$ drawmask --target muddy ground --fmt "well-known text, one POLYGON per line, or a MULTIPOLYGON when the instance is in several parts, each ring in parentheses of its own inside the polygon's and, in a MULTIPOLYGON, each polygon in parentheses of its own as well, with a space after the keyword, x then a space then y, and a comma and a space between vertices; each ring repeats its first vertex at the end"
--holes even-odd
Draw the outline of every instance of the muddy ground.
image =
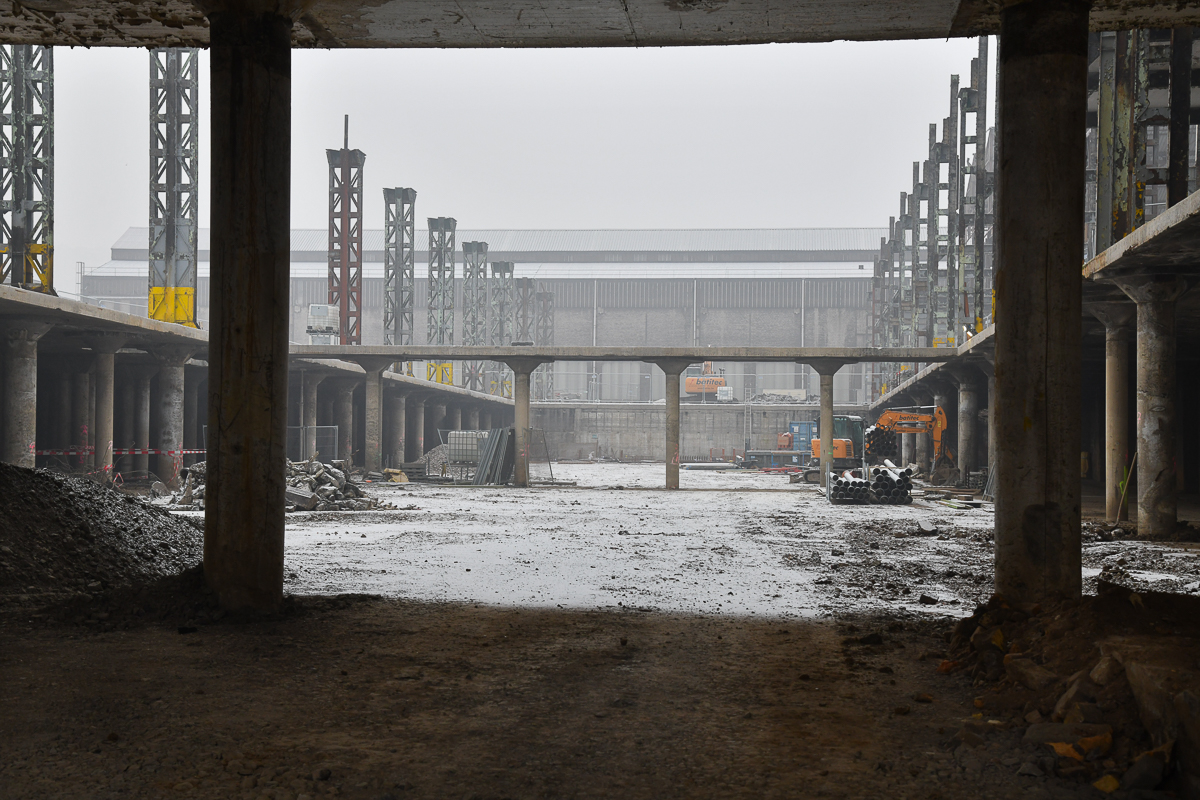
MULTIPOLYGON (((997 688, 968 670, 939 674, 953 626, 990 593, 990 514, 929 505, 834 510, 810 489, 788 489, 777 476, 688 476, 699 491, 672 493, 626 488, 658 480, 661 464, 605 473, 588 488, 518 491, 376 486, 369 489, 406 510, 289 517, 287 610, 275 618, 232 618, 216 612, 196 572, 149 589, 121 586, 0 597, 0 797, 77 797, 412 798, 730 797, 1057 798, 1104 796, 1078 775, 1061 778, 1044 745, 1022 743, 1029 707, 987 700, 997 688), (917 535, 921 519, 939 528, 934 535, 917 535)), ((1092 525, 1084 549, 1089 578, 1121 571, 1126 581, 1195 592, 1194 553, 1185 547, 1130 542, 1092 525)))

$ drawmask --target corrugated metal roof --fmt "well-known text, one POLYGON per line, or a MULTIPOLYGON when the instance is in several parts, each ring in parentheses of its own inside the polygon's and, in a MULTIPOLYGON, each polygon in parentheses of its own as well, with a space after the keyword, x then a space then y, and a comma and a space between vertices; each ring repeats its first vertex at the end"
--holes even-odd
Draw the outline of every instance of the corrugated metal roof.
MULTIPOLYGON (((620 279, 716 279, 839 278, 872 277, 873 271, 870 263, 845 262, 806 262, 658 262, 620 263, 519 263, 514 266, 514 275, 539 280, 562 279, 591 280, 620 279)), ((116 277, 147 277, 148 262, 133 260, 114 260, 86 271, 88 275, 116 277)), ((327 274, 326 264, 320 262, 300 261, 291 263, 291 276, 297 278, 324 278, 327 274)), ((363 267, 363 278, 383 278, 383 265, 378 262, 366 262, 363 267)), ((202 277, 209 277, 209 262, 203 261, 198 263, 198 274, 202 277)), ((462 278, 462 264, 457 264, 456 277, 462 278)), ((418 268, 416 277, 420 280, 425 278, 423 270, 418 268)))
MULTIPOLYGON (((875 251, 888 232, 886 228, 791 228, 785 229, 545 230, 459 229, 456 233, 457 242, 483 241, 488 243, 490 251, 511 253, 528 252, 614 252, 628 251, 651 252, 793 251, 875 251)), ((292 252, 323 253, 327 251, 328 233, 326 229, 295 229, 290 232, 292 252)), ((149 229, 145 227, 130 227, 113 246, 113 250, 147 250, 149 229)), ((383 230, 369 229, 364 231, 364 250, 380 252, 383 247, 383 230)), ((198 248, 203 251, 209 250, 209 228, 198 230, 198 248)), ((419 250, 427 249, 428 237, 426 230, 417 230, 416 239, 419 250)))

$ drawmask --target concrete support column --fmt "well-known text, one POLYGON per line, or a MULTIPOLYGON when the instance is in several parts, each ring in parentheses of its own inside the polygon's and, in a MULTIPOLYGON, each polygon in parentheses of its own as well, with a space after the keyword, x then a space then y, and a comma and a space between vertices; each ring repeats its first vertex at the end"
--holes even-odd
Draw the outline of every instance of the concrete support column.
POLYGON ((49 326, 41 324, 29 324, 22 327, 13 326, 4 330, 4 430, 3 461, 22 467, 34 468, 36 458, 37 341, 49 330, 49 326))
POLYGON ((382 468, 383 427, 382 391, 380 377, 382 370, 369 370, 366 375, 365 396, 364 466, 367 471, 379 472, 382 468))
POLYGON ((291 129, 291 15, 302 7, 298 0, 212 0, 206 3, 210 25, 211 102, 211 326, 209 348, 209 427, 204 566, 205 578, 224 608, 276 609, 282 602, 288 369, 291 129))
POLYGON ((440 431, 444 428, 447 415, 447 405, 443 402, 429 401, 426 417, 429 429, 425 432, 429 451, 440 445, 440 431))
POLYGON ((347 467, 351 464, 354 444, 353 427, 354 419, 353 396, 356 386, 351 382, 347 382, 338 385, 335 390, 334 407, 334 418, 338 431, 338 447, 337 458, 346 462, 347 467))
POLYGON ((1123 280, 1116 282, 1136 304, 1136 332, 1137 366, 1136 373, 1138 538, 1160 538, 1173 534, 1177 523, 1178 487, 1176 456, 1176 323, 1175 301, 1187 290, 1186 280, 1178 276, 1151 277, 1123 280))
POLYGON ((76 453, 69 458, 69 462, 74 469, 87 470, 87 450, 89 435, 90 403, 90 373, 81 367, 73 376, 72 386, 71 421, 71 449, 76 453))
POLYGON ((385 404, 387 416, 388 439, 385 445, 385 450, 392 467, 399 469, 401 463, 405 462, 406 418, 406 401, 404 396, 400 394, 387 396, 385 404))
POLYGON ((306 371, 303 376, 302 395, 303 410, 301 423, 304 435, 301 456, 307 460, 317 455, 316 432, 315 428, 318 424, 318 389, 325 376, 306 371))
POLYGON ((958 422, 957 441, 959 473, 958 485, 965 488, 968 484, 970 472, 976 469, 977 462, 975 441, 976 437, 977 418, 979 407, 979 393, 976 381, 970 378, 961 377, 958 392, 958 422))
POLYGON ((688 366, 686 362, 665 361, 656 363, 665 375, 665 439, 666 489, 671 490, 679 488, 680 456, 680 375, 688 366))
POLYGON ((515 360, 507 363, 514 374, 513 392, 514 400, 515 465, 513 480, 514 485, 523 487, 528 485, 529 436, 530 416, 530 376, 533 370, 537 368, 539 362, 533 361, 515 360))
POLYGON ((479 428, 483 430, 490 430, 493 426, 493 415, 488 409, 479 410, 478 423, 479 428))
POLYGON ((999 144, 997 162, 996 405, 996 592, 1012 603, 1079 597, 1081 590, 1080 490, 1081 316, 1080 254, 1083 250, 1088 24, 1090 3, 1080 0, 1043 0, 1007 5, 1000 10, 999 103, 999 144))
POLYGON ((898 435, 900 439, 901 459, 901 465, 905 466, 912 463, 915 456, 915 447, 917 434, 913 433, 906 433, 898 435))
POLYGON ((1130 464, 1128 410, 1129 351, 1132 334, 1132 323, 1137 307, 1130 303, 1099 303, 1088 305, 1087 310, 1105 325, 1105 476, 1106 520, 1110 522, 1129 519, 1129 498, 1122 504, 1121 482, 1125 479, 1125 469, 1130 464))
POLYGON ((996 380, 994 374, 990 374, 987 379, 988 404, 987 423, 987 437, 989 477, 991 469, 995 461, 997 444, 996 437, 996 380))
POLYGON ((96 450, 94 463, 96 471, 100 473, 106 482, 111 479, 114 460, 115 439, 114 430, 114 407, 115 353, 125 343, 123 338, 104 336, 91 342, 94 351, 95 435, 96 450))
POLYGON ((458 406, 450 406, 447 410, 446 428, 450 430, 463 430, 462 409, 458 406))
POLYGON ((463 427, 467 430, 479 430, 479 408, 472 406, 464 410, 463 417, 463 427))
MULTIPOLYGON (((151 381, 156 371, 152 369, 142 368, 136 372, 136 391, 134 417, 134 436, 133 447, 138 450, 146 450, 150 447, 151 381)), ((149 456, 143 453, 133 455, 133 471, 140 473, 139 477, 144 477, 149 470, 149 456)))
POLYGON ((178 488, 182 461, 185 395, 185 363, 191 355, 190 351, 172 349, 155 351, 160 364, 158 376, 159 384, 159 433, 157 447, 161 452, 157 455, 155 473, 170 489, 178 488))
POLYGON ((808 364, 820 375, 820 414, 819 427, 821 456, 820 461, 820 485, 826 486, 828 473, 832 470, 833 456, 833 383, 835 374, 842 365, 841 362, 822 359, 808 364))
POLYGON ((405 461, 416 462, 424 453, 424 446, 425 404, 421 395, 412 395, 405 400, 407 404, 411 399, 411 406, 407 406, 408 410, 409 424, 411 424, 412 434, 406 439, 406 454, 405 461))
MULTIPOLYGON (((185 385, 183 431, 183 450, 190 450, 198 449, 197 442, 199 438, 198 423, 199 404, 198 400, 199 392, 200 375, 194 371, 189 375, 185 370, 185 385)), ((183 463, 189 466, 204 458, 193 454, 186 454, 183 459, 183 463)))

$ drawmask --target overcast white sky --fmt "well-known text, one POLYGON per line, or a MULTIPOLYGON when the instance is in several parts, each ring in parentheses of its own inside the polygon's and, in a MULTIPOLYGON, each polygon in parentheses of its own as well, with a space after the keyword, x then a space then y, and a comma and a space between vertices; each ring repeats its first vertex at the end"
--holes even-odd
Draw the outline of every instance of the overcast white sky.
MULTIPOLYGON (((343 114, 350 114, 350 146, 364 150, 366 227, 382 227, 382 186, 416 187, 418 228, 428 216, 454 216, 462 228, 653 228, 883 226, 898 207, 898 193, 911 184, 911 164, 927 153, 928 124, 948 114, 950 73, 967 83, 977 39, 943 41, 782 45, 663 49, 296 51, 293 58, 292 226, 324 228, 327 211, 325 148, 341 147, 343 114)), ((128 226, 148 224, 148 55, 143 49, 56 49, 56 259, 59 288, 74 290, 77 261, 95 267, 108 259, 108 248, 128 226)), ((201 226, 208 225, 207 52, 202 54, 201 226)))

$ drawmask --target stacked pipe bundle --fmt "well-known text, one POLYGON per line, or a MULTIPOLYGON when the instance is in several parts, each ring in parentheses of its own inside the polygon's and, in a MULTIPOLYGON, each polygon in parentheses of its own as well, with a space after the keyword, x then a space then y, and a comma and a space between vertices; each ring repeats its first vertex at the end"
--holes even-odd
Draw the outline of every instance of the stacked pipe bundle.
POLYGON ((877 462, 882 459, 894 458, 898 455, 897 434, 888 429, 871 426, 864 432, 866 453, 872 461, 877 462))
POLYGON ((845 504, 864 503, 869 501, 870 483, 866 480, 857 478, 848 470, 839 475, 834 472, 828 473, 827 480, 826 497, 832 504, 845 504))
POLYGON ((885 459, 883 467, 872 468, 871 473, 872 479, 871 490, 876 502, 883 504, 907 504, 912 502, 911 491, 911 470, 898 468, 889 460, 885 459))

